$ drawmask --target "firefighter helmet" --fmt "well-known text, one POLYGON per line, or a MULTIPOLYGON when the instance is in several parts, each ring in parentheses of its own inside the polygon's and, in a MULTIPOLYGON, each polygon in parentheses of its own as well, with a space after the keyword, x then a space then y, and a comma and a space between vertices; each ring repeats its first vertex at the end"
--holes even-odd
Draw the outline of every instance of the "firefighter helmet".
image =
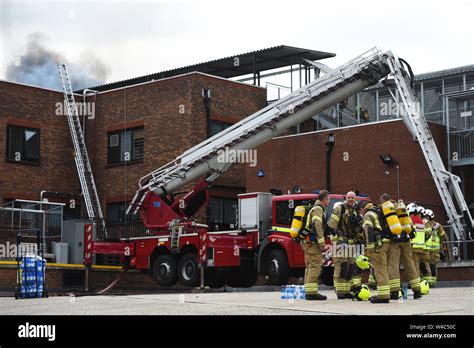
POLYGON ((429 292, 429 285, 427 281, 426 280, 422 280, 420 283, 421 290, 421 294, 423 295, 427 295, 429 292))
POLYGON ((425 208, 421 206, 417 206, 416 209, 417 214, 421 215, 421 216, 425 215, 425 208))
POLYGON ((356 263, 359 268, 363 270, 365 270, 370 268, 369 258, 363 255, 359 255, 356 259, 356 263))
POLYGON ((411 203, 406 206, 408 207, 406 207, 409 214, 414 214, 416 211, 417 205, 415 203, 411 203))
POLYGON ((363 284, 361 288, 356 295, 356 299, 360 301, 367 301, 370 297, 370 291, 367 285, 363 284))
POLYGON ((426 209, 425 211, 425 215, 429 217, 430 219, 434 219, 434 212, 430 209, 426 209))

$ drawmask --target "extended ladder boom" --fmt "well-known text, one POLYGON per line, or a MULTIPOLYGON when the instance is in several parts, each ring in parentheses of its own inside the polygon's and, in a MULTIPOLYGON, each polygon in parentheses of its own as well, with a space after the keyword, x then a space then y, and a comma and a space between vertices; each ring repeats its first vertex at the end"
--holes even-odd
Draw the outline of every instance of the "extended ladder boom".
POLYGON ((390 52, 387 55, 387 61, 390 67, 392 75, 399 93, 399 97, 403 103, 406 112, 400 113, 405 124, 419 144, 427 163, 433 178, 448 216, 448 223, 451 224, 458 240, 464 240, 466 236, 462 220, 463 216, 469 230, 472 234, 472 218, 459 185, 460 178, 447 171, 437 148, 426 120, 422 112, 420 104, 411 85, 411 81, 406 70, 403 70, 402 61, 390 52), (450 190, 452 190, 458 206, 463 214, 458 214, 457 209, 451 194, 450 190))
POLYGON ((95 183, 87 151, 84 137, 78 114, 77 106, 75 102, 73 90, 65 64, 57 64, 67 110, 67 118, 73 144, 74 147, 75 161, 88 216, 90 220, 99 219, 104 228, 105 224, 95 183))
POLYGON ((141 178, 139 182, 139 188, 126 212, 136 214, 139 210, 148 192, 152 191, 160 195, 174 192, 187 183, 204 175, 211 174, 206 180, 210 182, 226 171, 232 163, 225 163, 219 159, 219 154, 227 148, 234 151, 245 149, 252 149, 272 138, 281 134, 291 127, 301 123, 329 107, 346 99, 350 96, 377 82, 388 74, 390 70, 386 64, 384 54, 379 50, 374 48, 290 94, 212 137, 191 148, 173 161, 141 178))

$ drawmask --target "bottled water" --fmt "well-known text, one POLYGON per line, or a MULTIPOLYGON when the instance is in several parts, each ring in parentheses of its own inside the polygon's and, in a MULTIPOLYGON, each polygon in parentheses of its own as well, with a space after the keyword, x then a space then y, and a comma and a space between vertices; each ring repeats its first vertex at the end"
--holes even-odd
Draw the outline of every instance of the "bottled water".
POLYGON ((280 298, 286 300, 292 300, 305 299, 305 293, 304 286, 300 285, 285 285, 287 286, 282 286, 280 293, 280 298))

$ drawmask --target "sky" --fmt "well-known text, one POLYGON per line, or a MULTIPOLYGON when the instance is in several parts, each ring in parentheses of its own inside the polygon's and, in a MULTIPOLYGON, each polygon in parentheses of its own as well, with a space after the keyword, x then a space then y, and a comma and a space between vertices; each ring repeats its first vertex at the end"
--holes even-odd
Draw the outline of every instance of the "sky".
POLYGON ((55 60, 67 63, 71 73, 75 78, 75 89, 134 77, 283 44, 293 46, 336 53, 336 57, 321 61, 333 68, 375 46, 383 50, 391 50, 409 62, 416 74, 474 64, 473 25, 474 2, 469 0, 447 1, 391 1, 284 1, 242 0, 198 1, 194 0, 127 1, 0 1, 0 79, 46 86, 56 82, 55 60))

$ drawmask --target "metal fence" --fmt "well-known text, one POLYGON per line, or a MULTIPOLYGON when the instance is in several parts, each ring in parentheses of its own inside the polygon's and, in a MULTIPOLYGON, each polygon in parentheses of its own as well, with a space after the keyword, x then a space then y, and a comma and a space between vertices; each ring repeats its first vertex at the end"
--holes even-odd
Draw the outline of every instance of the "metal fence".
POLYGON ((38 229, 42 231, 45 238, 61 237, 62 233, 63 211, 64 204, 60 203, 55 203, 24 200, 15 200, 4 204, 0 208, 0 229, 5 230, 30 229, 38 229))

